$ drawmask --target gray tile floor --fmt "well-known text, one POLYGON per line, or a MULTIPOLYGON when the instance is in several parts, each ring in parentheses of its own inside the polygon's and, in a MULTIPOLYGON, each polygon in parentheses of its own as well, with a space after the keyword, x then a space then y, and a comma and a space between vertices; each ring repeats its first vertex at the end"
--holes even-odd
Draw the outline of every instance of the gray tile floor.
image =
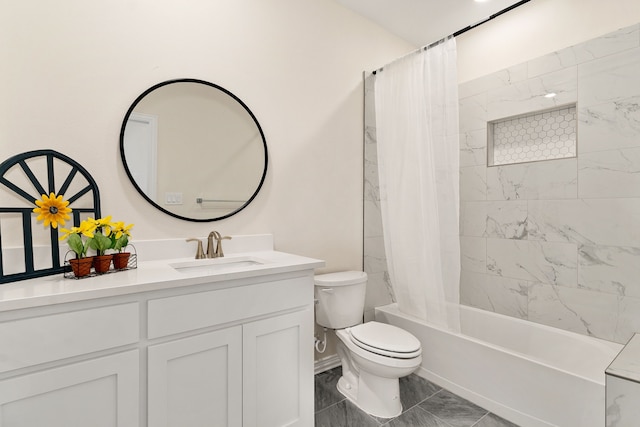
POLYGON ((364 413, 344 397, 336 388, 337 381, 341 375, 341 368, 338 367, 316 375, 315 380, 315 427, 440 427, 519 427, 462 398, 414 374, 400 379, 400 395, 404 413, 393 419, 377 418, 364 413))

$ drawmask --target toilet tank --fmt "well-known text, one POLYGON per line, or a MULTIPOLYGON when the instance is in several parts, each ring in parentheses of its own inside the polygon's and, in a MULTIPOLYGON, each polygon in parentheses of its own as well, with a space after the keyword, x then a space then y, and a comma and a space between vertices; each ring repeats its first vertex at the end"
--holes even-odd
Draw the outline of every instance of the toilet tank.
POLYGON ((363 319, 365 295, 367 279, 366 273, 358 271, 345 271, 314 276, 315 288, 315 297, 318 301, 316 307, 316 322, 321 326, 332 329, 341 329, 362 323, 363 319))

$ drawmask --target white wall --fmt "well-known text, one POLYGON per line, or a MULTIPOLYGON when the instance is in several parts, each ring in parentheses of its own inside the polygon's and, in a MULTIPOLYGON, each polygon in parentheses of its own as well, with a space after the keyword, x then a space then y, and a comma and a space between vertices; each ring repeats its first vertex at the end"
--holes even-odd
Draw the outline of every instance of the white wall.
POLYGON ((461 83, 483 76, 526 61, 582 42, 630 25, 640 22, 640 2, 636 0, 533 0, 457 37, 458 59, 458 76, 461 83))
POLYGON ((415 48, 330 0, 190 0, 178 2, 167 0, 65 1, 25 0, 0 2, 0 161, 27 150, 51 148, 73 157, 88 169, 100 186, 103 213, 135 224, 133 239, 203 236, 214 228, 225 234, 274 233, 277 249, 327 260, 326 271, 362 268, 362 224, 363 70, 374 69, 415 48), (172 218, 147 205, 128 181, 119 157, 119 134, 123 116, 136 97, 154 83, 181 77, 199 78, 221 85, 235 94, 249 106, 263 127, 270 152, 268 176, 260 194, 249 207, 234 217, 214 223, 192 223, 172 218))

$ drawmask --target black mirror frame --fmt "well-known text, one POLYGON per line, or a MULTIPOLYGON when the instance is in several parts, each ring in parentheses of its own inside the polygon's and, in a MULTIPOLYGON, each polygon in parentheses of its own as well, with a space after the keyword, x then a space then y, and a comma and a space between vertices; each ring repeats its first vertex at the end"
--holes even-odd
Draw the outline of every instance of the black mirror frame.
POLYGON ((141 95, 137 97, 128 110, 124 117, 120 133, 120 155, 126 173, 130 181, 138 192, 146 201, 159 210, 173 217, 188 221, 197 222, 209 222, 221 220, 234 215, 246 208, 252 202, 259 192, 265 180, 268 166, 268 153, 266 141, 263 131, 253 112, 249 109, 247 105, 230 91, 218 85, 203 80, 188 78, 182 78, 165 81, 157 84, 144 91, 141 95), (203 84, 219 90, 228 95, 242 106, 250 116, 258 128, 263 145, 264 151, 264 169, 259 183, 256 189, 249 199, 239 208, 227 214, 218 217, 201 219, 185 217, 172 212, 162 207, 148 197, 135 181, 127 164, 124 149, 124 141, 125 129, 130 116, 137 105, 146 95, 159 88, 174 83, 194 83, 203 84))

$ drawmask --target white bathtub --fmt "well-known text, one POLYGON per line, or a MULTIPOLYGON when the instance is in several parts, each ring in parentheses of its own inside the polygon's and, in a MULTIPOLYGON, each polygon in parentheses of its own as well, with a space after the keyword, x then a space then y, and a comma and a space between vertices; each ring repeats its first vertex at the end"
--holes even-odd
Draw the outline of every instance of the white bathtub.
POLYGON ((375 316, 376 320, 395 325, 412 333, 421 341, 423 349, 423 362, 417 374, 523 427, 553 426, 564 427, 603 427, 605 423, 605 370, 621 349, 622 345, 465 306, 459 306, 461 333, 448 331, 402 313, 393 305, 376 308, 375 316))

